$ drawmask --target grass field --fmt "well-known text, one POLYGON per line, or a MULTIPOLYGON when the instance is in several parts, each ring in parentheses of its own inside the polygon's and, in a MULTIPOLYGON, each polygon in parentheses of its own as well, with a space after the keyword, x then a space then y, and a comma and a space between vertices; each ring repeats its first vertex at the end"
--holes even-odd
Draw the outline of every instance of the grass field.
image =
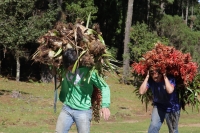
MULTIPOLYGON (((55 114, 53 109, 54 91, 54 84, 52 83, 47 84, 32 82, 34 83, 20 82, 16 82, 8 79, 0 78, 0 133, 54 133, 54 131, 57 119, 62 106, 61 102, 58 101, 57 106, 57 111, 55 114)), ((113 77, 109 76, 106 80, 110 87, 111 91, 111 108, 110 106, 111 116, 107 122, 102 119, 99 123, 92 121, 91 126, 91 133, 146 133, 149 125, 151 114, 151 106, 149 105, 147 112, 145 109, 145 105, 140 102, 133 92, 135 88, 131 85, 125 85, 119 84, 117 77, 113 77)), ((179 133, 200 133, 200 114, 196 110, 192 111, 192 108, 187 106, 187 113, 182 110, 179 125, 179 133)), ((167 126, 165 122, 161 128, 160 133, 168 133, 167 126)), ((76 133, 76 128, 74 124, 69 133, 76 133)))

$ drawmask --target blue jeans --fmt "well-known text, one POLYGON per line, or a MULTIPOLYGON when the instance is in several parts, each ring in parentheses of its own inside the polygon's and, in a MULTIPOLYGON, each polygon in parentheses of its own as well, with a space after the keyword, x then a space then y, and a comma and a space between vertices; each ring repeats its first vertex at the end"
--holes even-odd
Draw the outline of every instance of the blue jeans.
POLYGON ((154 107, 152 112, 151 121, 148 131, 148 133, 159 133, 160 127, 161 129, 162 124, 164 121, 165 118, 166 120, 166 121, 169 131, 169 133, 178 133, 178 124, 180 115, 180 111, 168 113, 161 110, 157 109, 157 107, 154 107))
POLYGON ((63 107, 59 115, 56 126, 56 133, 68 133, 73 123, 75 122, 77 129, 78 133, 89 133, 90 131, 90 125, 92 117, 92 110, 76 110, 69 107, 70 106, 63 105, 63 107))

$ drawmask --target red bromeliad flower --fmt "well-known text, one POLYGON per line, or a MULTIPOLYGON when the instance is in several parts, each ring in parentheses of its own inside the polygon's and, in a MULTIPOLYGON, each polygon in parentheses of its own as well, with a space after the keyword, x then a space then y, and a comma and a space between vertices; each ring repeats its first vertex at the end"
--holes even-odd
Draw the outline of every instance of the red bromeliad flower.
POLYGON ((171 46, 166 46, 160 43, 157 43, 154 49, 145 53, 143 56, 144 59, 140 61, 137 64, 136 62, 132 64, 133 72, 138 74, 141 75, 145 75, 151 66, 152 66, 159 69, 161 73, 165 73, 168 75, 172 75, 176 77, 177 79, 181 79, 183 84, 186 85, 192 81, 197 73, 197 67, 198 69, 197 63, 193 62, 192 61, 191 55, 188 53, 185 54, 171 46))

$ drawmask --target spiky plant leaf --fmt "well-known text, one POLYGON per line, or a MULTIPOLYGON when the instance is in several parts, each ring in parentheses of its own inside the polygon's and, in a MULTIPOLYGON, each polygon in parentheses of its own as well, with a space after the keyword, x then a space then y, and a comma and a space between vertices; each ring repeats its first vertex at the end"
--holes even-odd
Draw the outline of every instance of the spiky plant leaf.
POLYGON ((74 73, 78 65, 78 63, 80 59, 88 50, 85 50, 81 52, 73 67, 72 72, 73 73, 74 73))
POLYGON ((87 23, 86 24, 86 28, 90 27, 89 26, 89 23, 91 15, 91 11, 88 16, 87 23))
POLYGON ((99 33, 98 36, 98 37, 101 43, 105 45, 105 42, 103 38, 99 33))
POLYGON ((88 29, 86 33, 87 35, 91 35, 91 34, 95 35, 99 34, 94 30, 92 29, 88 29))
POLYGON ((58 51, 55 53, 54 57, 59 56, 57 55, 61 54, 62 50, 61 46, 58 51))

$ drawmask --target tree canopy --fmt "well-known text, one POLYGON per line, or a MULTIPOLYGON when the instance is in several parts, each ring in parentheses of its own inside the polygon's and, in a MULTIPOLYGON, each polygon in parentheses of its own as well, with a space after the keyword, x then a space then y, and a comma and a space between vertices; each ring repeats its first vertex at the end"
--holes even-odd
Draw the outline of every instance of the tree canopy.
MULTIPOLYGON (((91 17, 90 24, 97 23, 99 24, 101 32, 109 51, 119 60, 123 60, 123 53, 125 33, 125 27, 128 5, 128 1, 114 0, 110 1, 106 0, 74 0, 76 1, 68 0, 31 0, 33 1, 25 0, 2 0, 0 3, 0 44, 1 60, 6 51, 13 51, 12 54, 15 58, 17 53, 19 56, 23 56, 23 51, 31 52, 25 46, 31 43, 31 44, 38 45, 36 42, 39 36, 50 30, 59 19, 59 13, 62 9, 64 16, 62 19, 66 22, 70 22, 75 23, 76 20, 86 22, 88 16, 91 12, 91 17)), ((200 55, 200 3, 196 0, 165 0, 161 1, 155 0, 134 0, 133 3, 132 27, 130 30, 130 43, 129 41, 130 57, 131 61, 136 61, 140 59, 142 54, 151 49, 154 44, 158 41, 161 41, 167 45, 175 46, 178 49, 184 52, 189 52, 197 63, 200 64, 200 59, 198 58, 200 55)))

